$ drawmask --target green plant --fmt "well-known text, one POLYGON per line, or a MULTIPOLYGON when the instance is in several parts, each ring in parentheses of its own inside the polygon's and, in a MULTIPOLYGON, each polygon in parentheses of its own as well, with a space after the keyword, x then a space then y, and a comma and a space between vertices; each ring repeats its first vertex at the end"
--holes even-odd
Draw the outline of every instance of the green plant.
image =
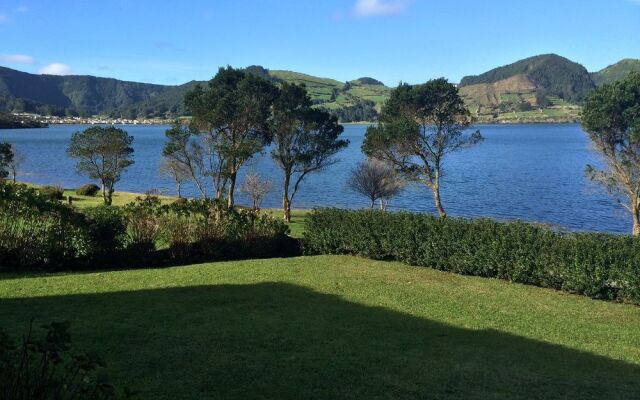
POLYGON ((88 353, 70 355, 71 345, 71 337, 68 331, 70 324, 66 322, 53 322, 42 327, 47 333, 41 338, 36 338, 31 324, 20 345, 16 345, 13 339, 6 333, 0 330, 0 398, 10 400, 38 400, 89 399, 96 400, 103 399, 130 398, 133 393, 125 389, 123 396, 119 396, 103 371, 105 364, 99 357, 88 353))
POLYGON ((53 200, 62 200, 64 197, 64 190, 62 187, 58 186, 44 186, 39 189, 39 191, 40 195, 48 199, 53 200))
POLYGON ((77 195, 84 196, 88 196, 92 197, 97 195, 101 188, 97 185, 92 183, 88 184, 78 187, 75 192, 77 195))
POLYGON ((603 234, 557 232, 545 227, 518 222, 503 223, 485 219, 471 220, 456 218, 439 219, 430 215, 409 213, 386 213, 374 211, 354 211, 334 209, 314 210, 308 217, 305 234, 305 252, 312 254, 353 254, 379 260, 395 260, 418 266, 428 267, 462 274, 496 278, 574 292, 596 298, 626 301, 640 304, 640 241, 631 237, 603 234))

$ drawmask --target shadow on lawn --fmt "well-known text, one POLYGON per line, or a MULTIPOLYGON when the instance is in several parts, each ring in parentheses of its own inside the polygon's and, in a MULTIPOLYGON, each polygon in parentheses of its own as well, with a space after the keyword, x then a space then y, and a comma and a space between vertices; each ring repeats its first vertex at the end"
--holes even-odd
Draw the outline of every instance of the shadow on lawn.
POLYGON ((209 398, 220 399, 459 399, 463 398, 546 399, 632 399, 640 394, 640 366, 491 330, 469 330, 422 319, 381 308, 365 306, 290 284, 267 284, 206 286, 24 299, 3 299, 0 303, 0 324, 17 329, 25 325, 32 315, 39 322, 70 319, 77 349, 93 349, 104 355, 115 382, 141 391, 140 398, 149 399, 209 398))

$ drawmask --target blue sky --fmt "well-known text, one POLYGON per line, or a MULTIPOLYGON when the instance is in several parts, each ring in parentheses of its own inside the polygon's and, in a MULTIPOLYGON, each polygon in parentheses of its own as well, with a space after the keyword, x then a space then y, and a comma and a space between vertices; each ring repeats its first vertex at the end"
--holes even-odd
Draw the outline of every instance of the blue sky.
POLYGON ((0 0, 0 65, 34 73, 85 74, 164 84, 179 84, 194 79, 209 79, 219 67, 229 64, 238 67, 259 64, 271 69, 287 69, 345 81, 369 75, 393 86, 400 81, 416 83, 443 76, 455 82, 465 75, 474 74, 536 54, 556 53, 583 64, 592 72, 624 58, 640 58, 640 0, 447 0, 249 0, 171 1, 115 0, 108 1, 70 0, 43 1, 0 0))

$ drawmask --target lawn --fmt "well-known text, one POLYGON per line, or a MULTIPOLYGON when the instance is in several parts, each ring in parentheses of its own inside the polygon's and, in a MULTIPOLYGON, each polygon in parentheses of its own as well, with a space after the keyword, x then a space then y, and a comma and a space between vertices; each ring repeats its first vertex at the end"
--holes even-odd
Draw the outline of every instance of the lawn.
POLYGON ((172 268, 18 277, 0 276, 0 324, 16 333, 23 331, 32 316, 39 323, 70 319, 77 349, 99 351, 106 359, 115 383, 140 390, 139 399, 586 399, 632 399, 640 393, 640 307, 599 301, 550 290, 481 278, 460 276, 428 269, 344 256, 322 256, 216 263, 172 268))

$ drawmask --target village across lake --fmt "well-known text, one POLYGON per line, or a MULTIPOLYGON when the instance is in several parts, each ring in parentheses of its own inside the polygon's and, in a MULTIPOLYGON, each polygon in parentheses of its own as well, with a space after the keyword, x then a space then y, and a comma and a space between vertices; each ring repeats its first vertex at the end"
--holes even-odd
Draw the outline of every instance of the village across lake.
MULTIPOLYGON (((607 196, 603 189, 590 182, 583 172, 587 164, 600 165, 598 156, 590 150, 588 138, 577 124, 531 124, 525 125, 476 125, 486 139, 483 143, 469 150, 452 155, 446 162, 443 192, 443 203, 452 216, 487 217, 506 220, 519 219, 544 223, 568 229, 627 233, 629 229, 627 216, 623 207, 607 196)), ((72 133, 86 128, 86 125, 54 125, 45 129, 0 130, 0 141, 10 141, 29 156, 22 168, 21 181, 43 184, 57 184, 67 187, 76 187, 86 183, 88 179, 74 173, 74 161, 65 154, 72 133)), ((339 162, 319 174, 310 176, 297 195, 296 208, 331 207, 359 208, 367 206, 367 200, 347 189, 345 183, 351 169, 365 158, 360 149, 366 128, 364 125, 346 125, 343 136, 350 141, 349 147, 338 154, 339 162)), ((172 182, 161 176, 158 171, 167 126, 159 125, 121 126, 134 137, 135 163, 117 184, 117 190, 137 192, 159 189, 169 194, 174 193, 172 182)), ((264 201, 263 207, 281 207, 281 194, 278 190, 282 173, 273 163, 268 152, 253 159, 243 173, 254 170, 273 181, 274 189, 264 201)), ((409 187, 389 204, 391 209, 427 212, 435 212, 429 191, 422 187, 409 187)), ((188 196, 197 196, 196 189, 187 185, 182 192, 188 196)), ((248 204, 248 199, 239 194, 240 204, 248 204)))

